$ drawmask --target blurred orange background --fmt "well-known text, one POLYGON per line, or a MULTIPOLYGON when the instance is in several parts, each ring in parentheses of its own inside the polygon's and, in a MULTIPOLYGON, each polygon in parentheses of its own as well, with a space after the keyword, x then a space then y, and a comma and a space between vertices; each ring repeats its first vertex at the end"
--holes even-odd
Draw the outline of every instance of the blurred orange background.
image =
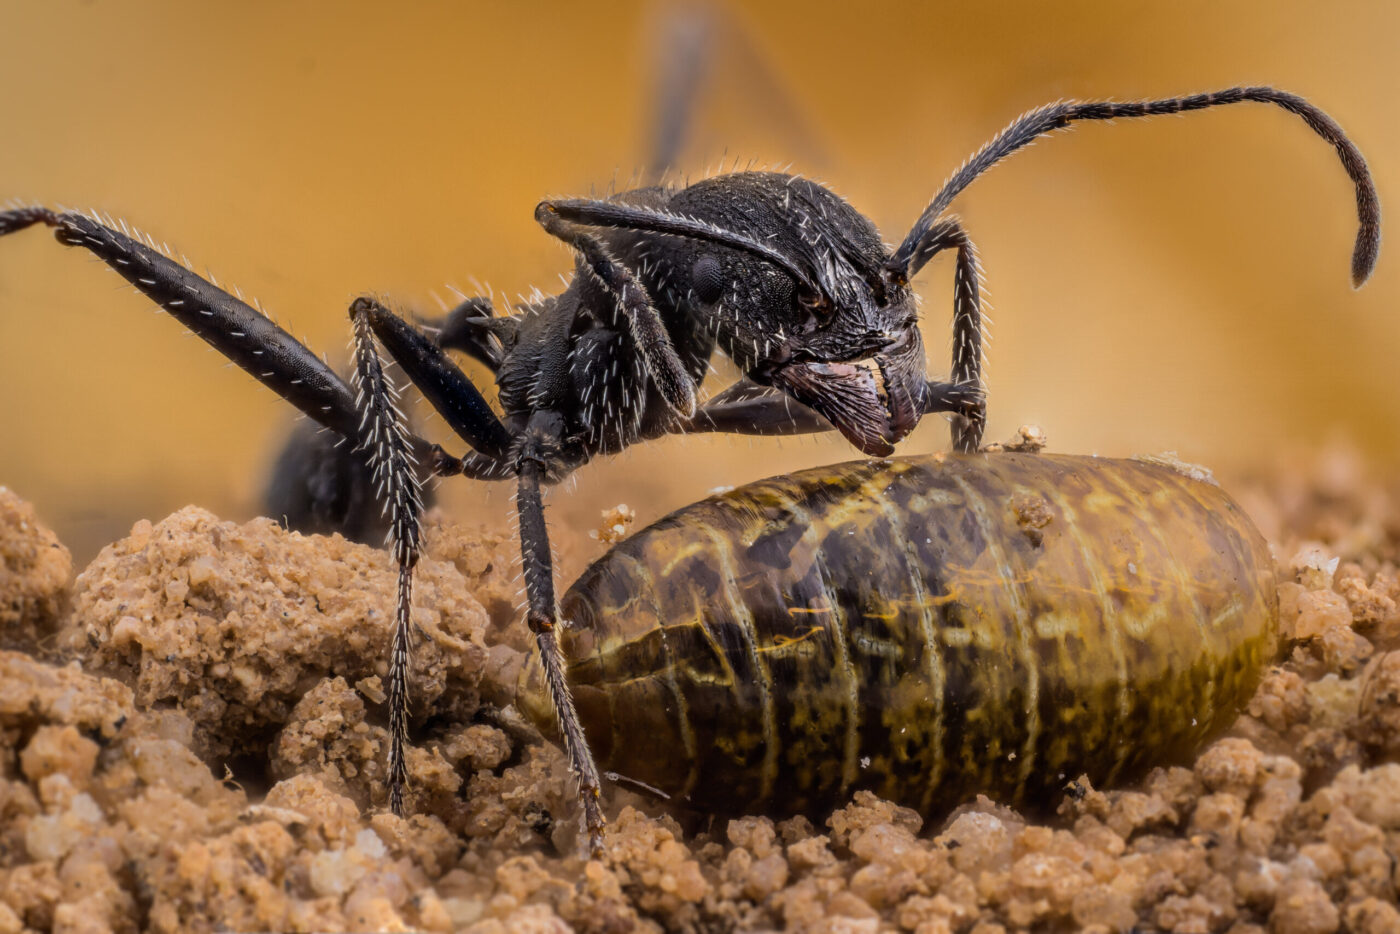
MULTIPOLYGON (((571 260, 531 219, 539 198, 602 191, 646 163, 662 10, 651 4, 237 4, 51 2, 0 9, 7 50, 0 58, 0 197, 101 209, 133 222, 261 301, 286 328, 343 362, 349 300, 372 291, 402 309, 436 313, 446 283, 489 282, 501 296, 555 287, 571 260)), ((1169 449, 1229 471, 1267 465, 1281 453, 1342 436, 1385 465, 1400 457, 1400 396, 1393 368, 1400 345, 1400 260, 1384 245, 1375 278, 1358 293, 1347 282, 1355 219, 1352 191, 1331 149, 1283 110, 1248 104, 1170 119, 1091 125, 1040 143, 977 182, 955 205, 982 250, 995 323, 990 358, 990 439, 1006 438, 1024 421, 1043 425, 1055 450, 1120 454, 1169 449)), ((724 8, 714 68, 679 166, 694 175, 735 158, 819 176, 870 216, 896 242, 945 176, 1020 111, 1055 99, 1163 96, 1266 82, 1303 94, 1332 114, 1365 151, 1387 208, 1400 162, 1396 114, 1400 6, 1385 3, 1104 5, 1099 3, 885 4, 876 8, 805 2, 724 8)), ((88 256, 34 230, 0 240, 0 481, 30 499, 84 559, 140 517, 157 517, 192 501, 233 519, 253 515, 269 461, 290 424, 292 410, 187 334, 88 256)), ((839 438, 762 441, 699 436, 640 447, 590 465, 550 499, 555 529, 594 527, 600 507, 626 500, 647 521, 718 486, 853 455, 839 438)), ((952 263, 941 257, 921 277, 932 373, 945 373, 952 263)), ((504 522, 510 493, 456 481, 442 491, 459 516, 504 522)), ((931 419, 903 448, 908 453, 946 448, 946 424, 931 419)))

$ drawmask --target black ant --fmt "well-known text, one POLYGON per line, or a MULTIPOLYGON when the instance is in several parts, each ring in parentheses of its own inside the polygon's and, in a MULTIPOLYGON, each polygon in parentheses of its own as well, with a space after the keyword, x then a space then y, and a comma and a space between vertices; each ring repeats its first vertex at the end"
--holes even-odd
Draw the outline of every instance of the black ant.
POLYGON ((1360 226, 1352 261, 1352 283, 1360 285, 1374 267, 1379 245, 1379 204, 1364 158, 1333 120, 1300 97, 1267 87, 1240 87, 1212 93, 1144 102, 1061 102, 1031 111, 1014 121, 951 176, 892 253, 869 220, 824 186, 794 175, 742 171, 682 187, 646 186, 602 200, 546 200, 535 208, 538 223, 577 252, 574 277, 564 291, 497 318, 487 298, 464 301, 431 337, 370 297, 352 303, 356 389, 350 388, 311 351, 253 309, 150 246, 90 216, 33 207, 0 213, 0 235, 40 223, 53 227, 60 242, 88 249, 182 323, 316 422, 369 451, 389 519, 399 579, 389 690, 391 727, 390 800, 395 814, 403 811, 413 568, 419 558, 422 478, 456 476, 516 482, 528 624, 536 637, 572 769, 577 775, 591 849, 600 852, 603 826, 598 773, 572 703, 558 641, 559 618, 541 492, 589 460, 668 433, 792 434, 836 429, 864 454, 884 458, 929 413, 947 413, 956 451, 977 451, 986 413, 981 376, 982 332, 977 251, 949 205, 979 174, 1037 138, 1080 121, 1172 114, 1249 101, 1274 104, 1297 115, 1335 149, 1355 186, 1360 226), (911 276, 945 249, 955 252, 952 370, 947 380, 928 380, 911 276), (459 458, 409 432, 379 355, 382 348, 471 450, 459 458), (696 391, 717 348, 732 359, 747 376, 702 407, 696 391), (445 352, 461 350, 495 373, 501 416, 445 352))

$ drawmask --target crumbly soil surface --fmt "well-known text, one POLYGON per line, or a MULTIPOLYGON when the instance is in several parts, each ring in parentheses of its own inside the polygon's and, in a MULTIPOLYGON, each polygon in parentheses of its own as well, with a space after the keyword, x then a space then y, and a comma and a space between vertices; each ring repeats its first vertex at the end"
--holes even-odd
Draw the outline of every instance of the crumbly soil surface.
POLYGON ((488 704, 491 645, 528 645, 516 622, 515 546, 501 534, 434 523, 417 580, 411 818, 397 819, 386 811, 384 688, 394 571, 386 554, 336 538, 300 537, 262 519, 238 526, 189 507, 110 546, 73 579, 69 554, 16 494, 0 489, 0 932, 271 931, 659 931, 1172 932, 1400 932, 1400 488, 1337 453, 1234 491, 1277 550, 1287 650, 1234 728, 1187 767, 1160 768, 1134 788, 1098 789, 1073 781, 1056 815, 1035 821, 983 799, 931 820, 864 793, 823 821, 719 820, 668 812, 620 789, 609 789, 608 859, 582 859, 571 785, 561 752, 488 704))

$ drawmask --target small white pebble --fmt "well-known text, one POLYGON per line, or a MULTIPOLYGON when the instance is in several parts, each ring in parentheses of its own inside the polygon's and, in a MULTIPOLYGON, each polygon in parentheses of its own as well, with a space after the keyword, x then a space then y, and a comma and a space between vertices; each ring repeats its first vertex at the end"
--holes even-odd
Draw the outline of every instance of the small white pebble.
POLYGON ((364 854, 374 859, 382 859, 387 856, 388 851, 380 837, 372 829, 366 828, 357 833, 355 846, 364 854))
POLYGON ((91 824, 101 824, 104 817, 102 809, 92 797, 85 793, 80 793, 74 796, 70 806, 70 811, 76 819, 91 824))

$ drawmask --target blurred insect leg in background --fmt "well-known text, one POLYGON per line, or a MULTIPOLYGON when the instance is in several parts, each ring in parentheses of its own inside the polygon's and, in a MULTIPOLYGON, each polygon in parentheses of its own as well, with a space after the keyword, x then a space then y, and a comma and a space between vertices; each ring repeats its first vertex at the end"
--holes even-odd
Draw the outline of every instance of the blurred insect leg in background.
MULTIPOLYGON (((643 178, 646 184, 658 184, 667 174, 681 169, 700 132, 702 103, 709 100, 753 100, 766 123, 775 127, 784 141, 785 159, 798 159, 810 170, 830 162, 823 138, 798 93, 773 64, 772 56, 741 15, 720 2, 666 2, 654 4, 644 36, 654 76, 649 157, 643 178)), ((744 144, 743 139, 721 141, 722 150, 733 153, 733 143, 744 144)))

